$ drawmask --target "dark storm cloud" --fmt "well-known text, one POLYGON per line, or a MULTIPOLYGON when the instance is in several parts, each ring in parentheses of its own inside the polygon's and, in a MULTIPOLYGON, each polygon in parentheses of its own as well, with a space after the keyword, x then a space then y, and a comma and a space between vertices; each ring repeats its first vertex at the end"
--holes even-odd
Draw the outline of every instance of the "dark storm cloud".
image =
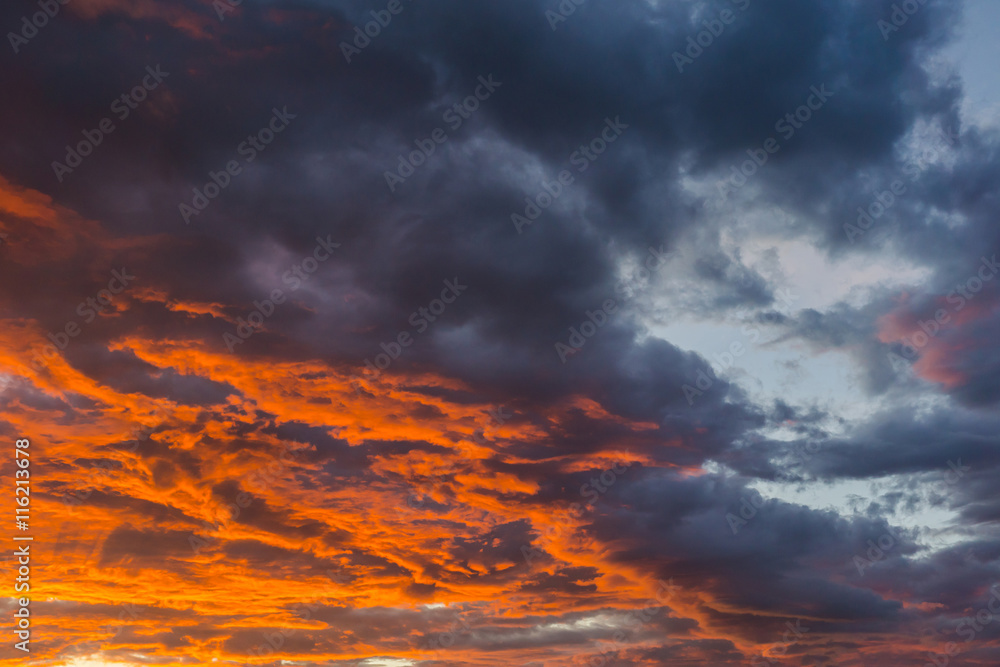
MULTIPOLYGON (((123 510, 125 515, 137 521, 150 519, 161 525, 168 523, 175 523, 180 524, 187 528, 193 528, 201 525, 201 520, 195 517, 189 516, 174 507, 160 503, 115 493, 110 493, 97 489, 82 489, 80 481, 75 481, 61 489, 56 486, 56 491, 74 491, 78 493, 90 491, 85 500, 87 505, 103 509, 112 509, 123 510)), ((61 494, 56 494, 56 501, 62 501, 61 494)))
POLYGON ((583 583, 593 580, 599 573, 596 568, 584 567, 565 568, 552 575, 546 574, 539 575, 526 582, 521 586, 521 590, 532 591, 539 591, 562 592, 573 594, 590 593, 596 593, 598 587, 592 583, 583 583))
MULTIPOLYGON (((200 73, 177 66, 166 84, 183 106, 171 117, 174 127, 144 117, 124 120, 151 141, 113 143, 115 134, 101 150, 131 160, 135 145, 146 146, 201 183, 260 121, 254 118, 298 91, 311 90, 307 98, 288 102, 303 110, 301 120, 259 158, 274 196, 286 204, 284 191, 294 187, 298 203, 279 220, 269 219, 266 201, 241 226, 264 230, 281 221, 286 229, 314 230, 322 217, 359 250, 360 282, 391 286, 379 294, 397 308, 416 308, 427 295, 426 284, 444 277, 427 275, 426 267, 439 262, 468 277, 478 289, 459 317, 506 323, 495 335, 509 346, 529 337, 555 340, 611 279, 597 238, 585 235, 573 243, 568 220, 539 220, 526 239, 513 239, 503 222, 521 199, 496 171, 514 156, 497 155, 472 178, 459 176, 462 156, 440 155, 414 178, 434 177, 402 201, 384 192, 381 173, 400 150, 440 122, 439 114, 413 112, 470 89, 480 74, 494 72, 505 84, 453 141, 466 147, 474 137, 526 149, 554 168, 597 130, 606 115, 621 115, 631 126, 621 145, 610 148, 574 188, 588 193, 594 223, 627 244, 662 243, 693 217, 672 194, 674 213, 652 219, 654 203, 644 191, 660 184, 679 152, 697 144, 707 156, 738 152, 780 113, 798 105, 799 90, 849 72, 872 88, 900 73, 907 58, 864 58, 865 52, 886 53, 868 6, 854 16, 841 3, 776 3, 754 7, 699 63, 703 71, 677 75, 669 55, 686 37, 686 3, 606 5, 594 2, 579 11, 565 31, 550 31, 539 3, 520 1, 469 13, 441 2, 413 6, 393 24, 394 29, 348 66, 329 47, 350 34, 350 24, 338 6, 312 7, 275 26, 253 7, 215 28, 232 37, 233 50, 252 48, 237 36, 253 27, 267 31, 273 55, 263 71, 252 58, 234 59, 215 45, 178 35, 163 35, 162 44, 195 46, 194 52, 173 58, 205 59, 229 71, 209 88, 200 73), (327 183, 313 185, 301 166, 279 175, 278 166, 300 164, 307 146, 324 146, 332 166, 346 159, 343 142, 352 126, 371 163, 350 178, 355 196, 330 208, 327 183), (414 223, 403 247, 394 248, 379 240, 401 206, 418 211, 434 225, 414 223), (333 34, 293 39, 290 25, 312 23, 321 15, 333 20, 325 25, 333 34), (735 81, 730 69, 712 65, 750 56, 749 77, 735 81), (430 69, 407 56, 417 53, 445 67, 445 78, 438 82, 430 69), (609 176, 633 172, 631 165, 641 166, 625 189, 607 184, 609 176), (509 192, 507 204, 480 195, 499 187, 509 192), (853 40, 849 57, 822 45, 853 40), (480 234, 479 248, 460 242, 470 231, 480 234), (167 155, 162 147, 173 138, 184 148, 167 155), (446 201, 449 214, 436 213, 431 201, 446 201), (322 78, 334 84, 323 90, 306 85, 322 78), (776 68, 794 53, 795 68, 776 68), (386 129, 398 146, 384 146, 386 129), (378 125, 382 138, 377 139, 366 129, 378 125), (298 72, 290 82, 281 73, 298 72), (545 227, 560 233, 534 233, 545 227), (569 267, 587 267, 584 275, 569 267)), ((815 137, 836 135, 842 152, 854 146, 885 151, 907 122, 888 104, 881 106, 882 123, 860 122, 846 102, 837 114, 844 122, 816 119, 815 137), (884 126, 880 143, 848 134, 884 126)), ((81 110, 78 124, 127 83, 61 87, 76 103, 63 106, 81 110), (93 108, 81 105, 75 95, 87 95, 93 108)), ((225 220, 227 208, 256 198, 239 181, 204 213, 225 220)), ((933 30, 929 19, 900 35, 899 50, 933 30)), ((79 72, 93 70, 86 62, 75 65, 79 72)))
MULTIPOLYGON (((332 437, 326 429, 312 427, 299 423, 289 422, 276 427, 263 428, 264 433, 272 434, 286 441, 308 443, 313 448, 297 452, 295 457, 305 463, 331 463, 342 475, 359 474, 368 468, 370 462, 367 456, 367 447, 351 447, 345 440, 332 437)), ((327 472, 334 473, 334 468, 329 468, 327 472)))
POLYGON ((524 561, 520 546, 531 543, 535 536, 529 521, 524 520, 499 526, 485 534, 472 539, 457 537, 453 541, 452 554, 459 564, 468 564, 469 560, 474 559, 494 567, 524 561))
POLYGON ((104 566, 113 564, 128 567, 159 567, 166 558, 186 555, 190 548, 187 542, 187 534, 179 531, 159 531, 153 530, 145 531, 136 529, 129 525, 123 525, 113 530, 101 547, 100 564, 104 566))
MULTIPOLYGON (((724 165, 772 132, 775 119, 798 106, 810 86, 828 82, 839 92, 758 178, 777 198, 833 196, 841 187, 824 176, 848 161, 884 159, 916 114, 946 109, 939 91, 914 73, 914 44, 939 41, 950 25, 943 8, 931 5, 889 46, 874 25, 891 3, 857 6, 829 1, 757 3, 684 75, 677 73, 670 53, 684 45, 691 6, 686 3, 587 3, 562 30, 550 31, 542 3, 521 0, 467 11, 443 2, 416 4, 348 65, 335 45, 349 38, 364 7, 334 3, 294 8, 278 23, 252 4, 209 30, 223 41, 203 41, 148 21, 141 27, 156 36, 160 58, 132 35, 116 47, 141 62, 169 62, 170 77, 121 127, 129 135, 113 134, 62 188, 67 201, 116 225, 125 225, 108 196, 113 189, 148 187, 145 209, 163 229, 202 235, 189 240, 204 259, 194 273, 175 277, 169 260, 153 262, 146 284, 171 286, 171 297, 222 303, 233 316, 270 290, 255 292, 225 276, 240 262, 253 244, 268 237, 302 256, 316 232, 330 230, 352 251, 339 270, 315 277, 319 290, 345 289, 366 296, 354 305, 330 304, 303 319, 291 305, 240 353, 292 355, 293 340, 354 366, 378 352, 378 344, 409 328, 407 315, 432 300, 441 281, 456 276, 471 287, 401 360, 398 368, 440 367, 490 391, 538 403, 582 388, 622 415, 658 420, 684 397, 676 390, 695 375, 670 344, 636 343, 629 318, 616 318, 562 369, 552 347, 614 292, 609 240, 636 254, 670 241, 701 217, 671 181, 681 155, 696 149, 699 174, 724 165), (518 236, 508 218, 542 187, 537 177, 524 175, 524 158, 538 161, 550 181, 578 147, 600 132, 604 117, 619 117, 630 127, 563 195, 564 199, 518 236), (244 137, 264 125, 272 106, 286 106, 299 117, 187 228, 171 210, 231 157, 244 137), (442 112, 475 88, 478 76, 493 73, 503 85, 395 195, 388 192, 382 174, 442 122, 442 112), (911 105, 893 105, 881 92, 900 77, 909 77, 911 105), (266 67, 257 51, 268 35, 266 67), (184 65, 210 62, 211 86, 204 68, 184 65), (743 62, 742 75, 721 63, 743 62)), ((22 103, 38 110, 10 123, 47 122, 58 112, 67 126, 85 128, 130 81, 120 66, 93 70, 112 51, 90 52, 83 63, 56 62, 49 50, 34 55, 64 99, 58 106, 30 94, 22 103)), ((166 313, 145 320, 156 330, 218 341, 229 326, 203 317, 182 324, 166 313)), ((752 280, 734 299, 767 303, 767 289, 752 280)), ((57 155, 60 140, 52 131, 41 156, 57 155)), ((85 24, 95 37, 117 26, 85 24)), ((31 183, 41 188, 44 156, 31 183)), ((708 270, 713 252, 697 263, 708 270)))
MULTIPOLYGON (((245 491, 236 481, 228 480, 215 485, 212 490, 214 498, 223 507, 237 505, 238 514, 231 509, 220 518, 227 520, 231 519, 234 523, 254 528, 276 535, 305 539, 320 536, 324 531, 324 523, 298 516, 293 510, 276 508, 265 499, 253 495, 248 502, 241 496, 245 491)), ((255 483, 259 487, 261 483, 258 479, 255 483)))
MULTIPOLYGON (((853 554, 864 553, 866 539, 876 539, 887 529, 884 523, 861 519, 847 520, 829 512, 821 512, 771 499, 750 506, 754 514, 742 509, 743 498, 752 498, 752 491, 710 476, 687 480, 648 475, 639 483, 633 483, 622 492, 619 508, 609 509, 594 519, 591 529, 594 535, 615 544, 621 562, 642 562, 657 568, 658 577, 673 577, 679 586, 695 585, 713 572, 712 592, 736 606, 788 615, 835 619, 870 618, 893 618, 901 611, 899 603, 882 599, 868 590, 828 579, 832 574, 848 572, 853 554)), ((898 553, 913 553, 912 546, 899 546, 898 553)))
POLYGON ((223 403, 228 396, 238 393, 230 384, 213 382, 202 377, 179 374, 175 369, 162 369, 138 359, 131 351, 105 350, 99 347, 95 349, 74 348, 73 353, 80 349, 80 354, 69 356, 85 374, 100 380, 119 391, 130 393, 142 393, 154 398, 165 398, 182 405, 198 405, 209 406, 223 403))

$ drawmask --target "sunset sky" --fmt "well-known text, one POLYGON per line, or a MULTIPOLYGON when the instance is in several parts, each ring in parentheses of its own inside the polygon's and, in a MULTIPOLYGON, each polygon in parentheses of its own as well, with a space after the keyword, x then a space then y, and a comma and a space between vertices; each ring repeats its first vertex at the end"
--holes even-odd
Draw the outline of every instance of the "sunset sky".
POLYGON ((998 666, 1000 661, 1000 2, 992 0, 69 0, 9 0, 0 10, 0 350, 0 429, 6 514, 0 667, 283 666, 309 667, 998 666), (31 653, 15 648, 16 590, 15 535, 31 535, 31 653), (15 440, 31 440, 31 530, 15 528, 15 440))

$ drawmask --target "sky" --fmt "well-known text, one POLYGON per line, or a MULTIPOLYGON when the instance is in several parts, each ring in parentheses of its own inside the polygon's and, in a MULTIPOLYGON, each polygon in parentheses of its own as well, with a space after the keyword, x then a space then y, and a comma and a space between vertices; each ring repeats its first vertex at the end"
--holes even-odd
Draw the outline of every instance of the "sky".
POLYGON ((0 666, 275 665, 313 667, 980 666, 1000 664, 1000 263, 1000 82, 997 75, 999 3, 989 0, 572 0, 448 1, 18 0, 0 8, 0 91, 0 437, 8 513, 0 666), (30 589, 17 588, 17 554, 30 535, 30 589), (20 526, 14 487, 27 477, 31 512, 20 526), (15 612, 31 609, 25 642, 15 612))

